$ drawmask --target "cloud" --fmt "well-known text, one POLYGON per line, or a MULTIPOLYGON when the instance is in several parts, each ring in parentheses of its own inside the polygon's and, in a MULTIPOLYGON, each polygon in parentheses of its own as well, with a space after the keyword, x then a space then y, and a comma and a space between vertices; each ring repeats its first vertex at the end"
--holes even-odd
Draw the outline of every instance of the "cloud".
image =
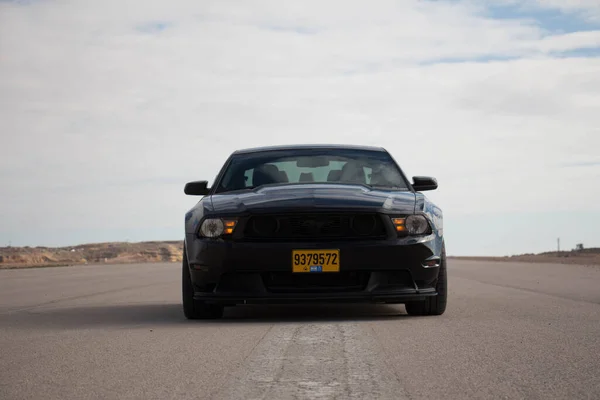
POLYGON ((553 212, 585 208, 598 210, 599 187, 587 184, 598 175, 597 165, 579 169, 577 175, 556 165, 595 161, 599 144, 600 59, 596 58, 600 28, 593 29, 594 4, 564 10, 553 3, 529 2, 527 13, 496 17, 485 5, 499 2, 384 1, 365 6, 360 2, 193 1, 168 4, 159 1, 115 2, 39 2, 26 7, 0 2, 0 183, 2 187, 0 240, 36 225, 46 233, 35 240, 69 243, 74 237, 52 237, 54 229, 88 235, 90 231, 116 232, 153 223, 164 227, 165 237, 180 237, 182 214, 197 201, 181 194, 185 181, 214 178, 228 154, 237 148, 279 143, 345 143, 383 145, 391 151, 409 175, 429 174, 439 177, 440 190, 430 194, 451 219, 475 213, 528 211, 553 212), (573 22, 565 33, 538 23, 535 10, 553 10, 573 22), (585 31, 575 28, 585 16, 585 31))
POLYGON ((600 161, 583 161, 585 162, 566 163, 560 164, 560 166, 565 167, 596 167, 600 166, 600 161))
POLYGON ((600 48, 600 30, 591 31, 575 32, 562 35, 557 35, 546 37, 539 42, 538 49, 543 52, 561 52, 579 49, 596 49, 600 48))
POLYGON ((541 7, 553 8, 565 12, 575 13, 586 18, 587 19, 594 22, 600 22, 600 4, 594 0, 579 0, 575 1, 553 0, 535 0, 536 4, 541 7))
POLYGON ((42 0, 0 0, 0 3, 6 3, 16 5, 20 5, 24 6, 25 5, 29 5, 34 4, 42 0))
POLYGON ((160 33, 173 25, 169 22, 163 21, 152 21, 150 22, 144 23, 137 26, 136 28, 139 32, 152 34, 153 33, 160 33))
POLYGON ((276 32, 287 33, 297 34, 304 35, 315 35, 321 31, 317 28, 301 26, 291 26, 269 25, 265 25, 260 28, 276 32))
POLYGON ((535 19, 541 25, 547 24, 551 27, 561 30, 573 30, 574 23, 579 23, 580 28, 582 22, 596 24, 600 22, 600 4, 595 0, 578 0, 574 1, 556 0, 486 0, 482 2, 478 1, 473 1, 474 5, 479 5, 483 11, 489 10, 496 17, 522 18, 527 17, 535 19))

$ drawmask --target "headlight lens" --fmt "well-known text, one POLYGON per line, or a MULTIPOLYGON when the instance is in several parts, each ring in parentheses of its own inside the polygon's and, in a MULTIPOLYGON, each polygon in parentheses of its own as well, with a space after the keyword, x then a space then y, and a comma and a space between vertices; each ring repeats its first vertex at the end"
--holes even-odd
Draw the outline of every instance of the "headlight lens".
POLYGON ((409 234, 414 235, 419 235, 428 232, 429 228, 429 224, 427 220, 424 216, 420 215, 411 215, 406 218, 405 223, 406 230, 409 234))
POLYGON ((225 227, 223 221, 220 219, 207 219, 201 224, 200 232, 202 236, 210 238, 214 238, 218 237, 224 233, 225 227))
POLYGON ((201 236, 209 238, 216 238, 222 236, 232 235, 235 228, 237 224, 237 219, 229 219, 213 218, 209 218, 204 221, 201 226, 199 232, 201 236))

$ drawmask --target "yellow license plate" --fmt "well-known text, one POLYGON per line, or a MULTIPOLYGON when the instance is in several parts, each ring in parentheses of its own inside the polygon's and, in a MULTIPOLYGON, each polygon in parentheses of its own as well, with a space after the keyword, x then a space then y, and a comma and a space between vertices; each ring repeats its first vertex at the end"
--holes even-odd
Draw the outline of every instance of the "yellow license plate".
POLYGON ((340 263, 339 250, 335 249, 336 250, 292 250, 292 272, 297 273, 326 272, 340 272, 340 263))

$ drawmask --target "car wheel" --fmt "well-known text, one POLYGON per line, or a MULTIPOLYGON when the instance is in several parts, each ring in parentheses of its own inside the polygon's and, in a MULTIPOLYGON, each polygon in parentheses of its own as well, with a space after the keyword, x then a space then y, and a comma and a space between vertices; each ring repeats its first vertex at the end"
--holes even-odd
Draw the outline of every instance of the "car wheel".
POLYGON ((416 315, 420 316, 431 315, 441 315, 445 312, 447 303, 447 273, 445 248, 443 248, 441 258, 439 274, 436 286, 437 296, 427 297, 425 301, 411 302, 405 304, 406 312, 410 315, 416 315))
POLYGON ((188 319, 217 319, 223 317, 224 307, 219 305, 209 304, 194 300, 194 292, 187 256, 186 248, 184 243, 183 253, 182 270, 182 299, 184 315, 188 319))

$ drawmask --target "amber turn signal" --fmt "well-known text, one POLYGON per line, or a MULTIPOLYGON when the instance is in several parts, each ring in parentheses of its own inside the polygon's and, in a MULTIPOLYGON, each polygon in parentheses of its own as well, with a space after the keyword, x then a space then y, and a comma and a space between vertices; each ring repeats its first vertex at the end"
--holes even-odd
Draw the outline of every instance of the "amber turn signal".
POLYGON ((224 224, 224 234, 232 234, 237 222, 236 220, 223 220, 224 224))
POLYGON ((405 222, 405 218, 392 218, 392 221, 395 227, 397 232, 405 232, 406 230, 405 222))

